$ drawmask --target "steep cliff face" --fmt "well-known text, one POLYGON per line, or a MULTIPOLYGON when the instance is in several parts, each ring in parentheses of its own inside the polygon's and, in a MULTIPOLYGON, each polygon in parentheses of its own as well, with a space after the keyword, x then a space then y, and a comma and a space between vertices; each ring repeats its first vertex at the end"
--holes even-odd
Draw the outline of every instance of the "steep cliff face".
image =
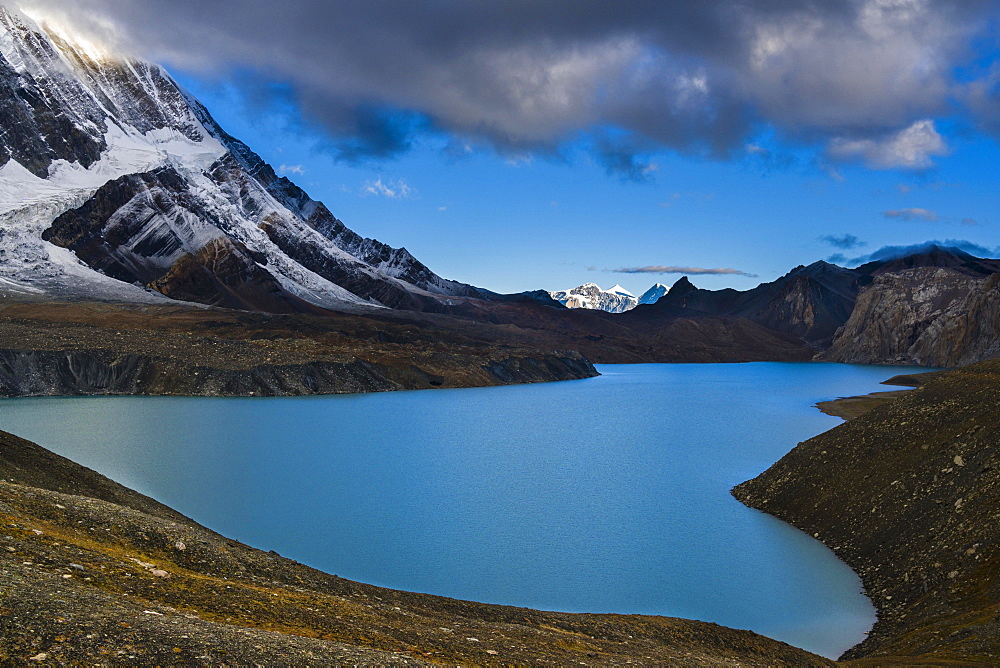
POLYGON ((994 274, 989 278, 982 278, 951 268, 922 267, 878 275, 872 284, 862 292, 851 316, 836 336, 830 349, 821 356, 823 360, 854 363, 900 363, 948 367, 983 359, 1000 351, 1000 331, 997 327, 998 280, 994 274))
POLYGON ((937 319, 928 329, 928 333, 915 346, 914 357, 930 360, 929 365, 950 367, 961 366, 1000 355, 1000 273, 989 276, 971 290, 955 317, 937 319))

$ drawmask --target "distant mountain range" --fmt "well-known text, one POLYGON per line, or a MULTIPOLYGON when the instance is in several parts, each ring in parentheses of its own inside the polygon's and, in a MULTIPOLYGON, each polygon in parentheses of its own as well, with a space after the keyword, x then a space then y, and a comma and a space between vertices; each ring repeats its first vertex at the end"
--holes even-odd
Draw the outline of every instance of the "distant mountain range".
POLYGON ((958 248, 929 244, 900 257, 870 262, 852 269, 821 261, 795 268, 778 279, 744 291, 732 289, 712 290, 698 289, 685 275, 668 288, 658 283, 637 299, 619 287, 603 291, 593 282, 568 291, 548 293, 569 308, 599 309, 613 313, 630 312, 630 319, 647 321, 658 316, 724 316, 746 319, 772 331, 795 337, 813 349, 818 360, 860 363, 901 363, 951 367, 1000 355, 1000 260, 978 258, 958 248))
POLYGON ((620 313, 634 308, 639 301, 634 295, 617 284, 608 290, 604 290, 594 283, 586 283, 570 290, 549 292, 550 297, 568 308, 580 308, 601 310, 612 313, 620 313))
POLYGON ((569 290, 548 292, 550 297, 568 308, 580 308, 601 310, 612 313, 621 313, 636 307, 641 304, 653 304, 670 290, 667 286, 657 283, 637 298, 629 291, 617 284, 611 288, 604 290, 594 283, 587 283, 569 290))

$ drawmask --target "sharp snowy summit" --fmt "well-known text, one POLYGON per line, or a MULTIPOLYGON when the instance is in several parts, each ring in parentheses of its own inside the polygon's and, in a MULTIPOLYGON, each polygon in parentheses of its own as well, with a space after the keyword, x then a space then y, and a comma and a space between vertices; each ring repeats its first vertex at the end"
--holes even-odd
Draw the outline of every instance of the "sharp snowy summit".
POLYGON ((618 284, 609 289, 605 290, 595 283, 586 283, 578 287, 568 290, 549 292, 550 297, 568 308, 596 309, 614 313, 621 313, 632 309, 641 304, 652 304, 669 291, 669 287, 658 283, 645 292, 640 298, 636 298, 632 293, 618 284))
POLYGON ((102 53, 12 9, 0 6, 0 292, 157 302, 170 298, 207 304, 283 312, 366 306, 445 311, 458 299, 490 296, 489 292, 441 278, 406 251, 358 235, 288 179, 280 176, 246 145, 226 133, 199 102, 182 90, 160 66, 102 53))
POLYGON ((655 303, 669 292, 670 287, 660 283, 656 283, 638 298, 638 303, 639 305, 655 303))

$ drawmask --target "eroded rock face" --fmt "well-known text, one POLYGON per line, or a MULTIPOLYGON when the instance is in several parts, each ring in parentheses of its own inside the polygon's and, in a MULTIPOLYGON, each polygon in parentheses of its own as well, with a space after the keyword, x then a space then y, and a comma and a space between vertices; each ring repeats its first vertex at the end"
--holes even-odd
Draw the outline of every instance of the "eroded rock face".
POLYGON ((290 293, 269 273, 256 263, 254 256, 244 245, 221 236, 209 242, 195 253, 182 255, 163 276, 150 283, 150 287, 173 299, 246 310, 256 310, 278 313, 320 311, 311 304, 290 293))
POLYGON ((1000 316, 997 311, 1000 300, 997 290, 999 280, 994 273, 988 278, 977 277, 955 269, 923 267, 879 275, 861 294, 849 319, 837 334, 830 349, 820 357, 824 360, 853 363, 899 363, 949 367, 984 359, 1000 351, 1000 316))
MULTIPOLYGON (((413 364, 395 366, 358 359, 343 362, 327 360, 290 364, 264 364, 244 369, 234 369, 208 363, 196 364, 183 359, 131 354, 121 356, 105 349, 71 351, 34 351, 0 350, 0 397, 87 395, 279 396, 372 392, 452 386, 461 380, 428 372, 413 364)), ((553 354, 536 357, 506 357, 485 361, 478 373, 478 385, 515 384, 584 378, 598 375, 592 365, 580 355, 571 353, 553 354)))
POLYGON ((19 37, 15 44, 18 48, 7 57, 0 57, 0 117, 4 131, 3 140, 0 144, 0 167, 13 159, 37 176, 44 178, 53 160, 77 161, 85 167, 97 161, 106 146, 102 140, 103 120, 97 105, 75 105, 69 114, 63 101, 85 98, 79 85, 71 79, 55 76, 61 67, 47 68, 49 64, 58 62, 59 56, 53 44, 44 36, 20 20, 18 16, 0 8, 0 29, 19 37), (87 132, 88 125, 99 132, 87 132))

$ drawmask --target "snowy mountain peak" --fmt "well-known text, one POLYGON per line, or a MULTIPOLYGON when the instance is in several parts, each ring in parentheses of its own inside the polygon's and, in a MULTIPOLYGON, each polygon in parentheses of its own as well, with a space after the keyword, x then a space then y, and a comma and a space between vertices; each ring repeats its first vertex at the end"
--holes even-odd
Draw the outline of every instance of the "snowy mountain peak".
POLYGON ((667 286, 660 283, 656 283, 639 297, 638 304, 654 304, 671 289, 667 286))
POLYGON ((609 289, 605 291, 609 293, 618 294, 630 297, 634 297, 634 295, 630 292, 618 284, 609 289))
POLYGON ((267 311, 303 311, 359 305, 446 311, 455 297, 488 297, 485 291, 441 278, 407 252, 356 234, 295 184, 280 176, 246 145, 226 133, 203 106, 184 92, 160 66, 111 55, 100 47, 0 6, 0 285, 4 291, 131 301, 175 299, 267 311))
POLYGON ((637 304, 636 298, 618 284, 609 290, 602 290, 596 283, 586 283, 570 290, 550 292, 551 297, 569 308, 581 308, 602 310, 614 313, 620 313, 634 308, 637 304))

